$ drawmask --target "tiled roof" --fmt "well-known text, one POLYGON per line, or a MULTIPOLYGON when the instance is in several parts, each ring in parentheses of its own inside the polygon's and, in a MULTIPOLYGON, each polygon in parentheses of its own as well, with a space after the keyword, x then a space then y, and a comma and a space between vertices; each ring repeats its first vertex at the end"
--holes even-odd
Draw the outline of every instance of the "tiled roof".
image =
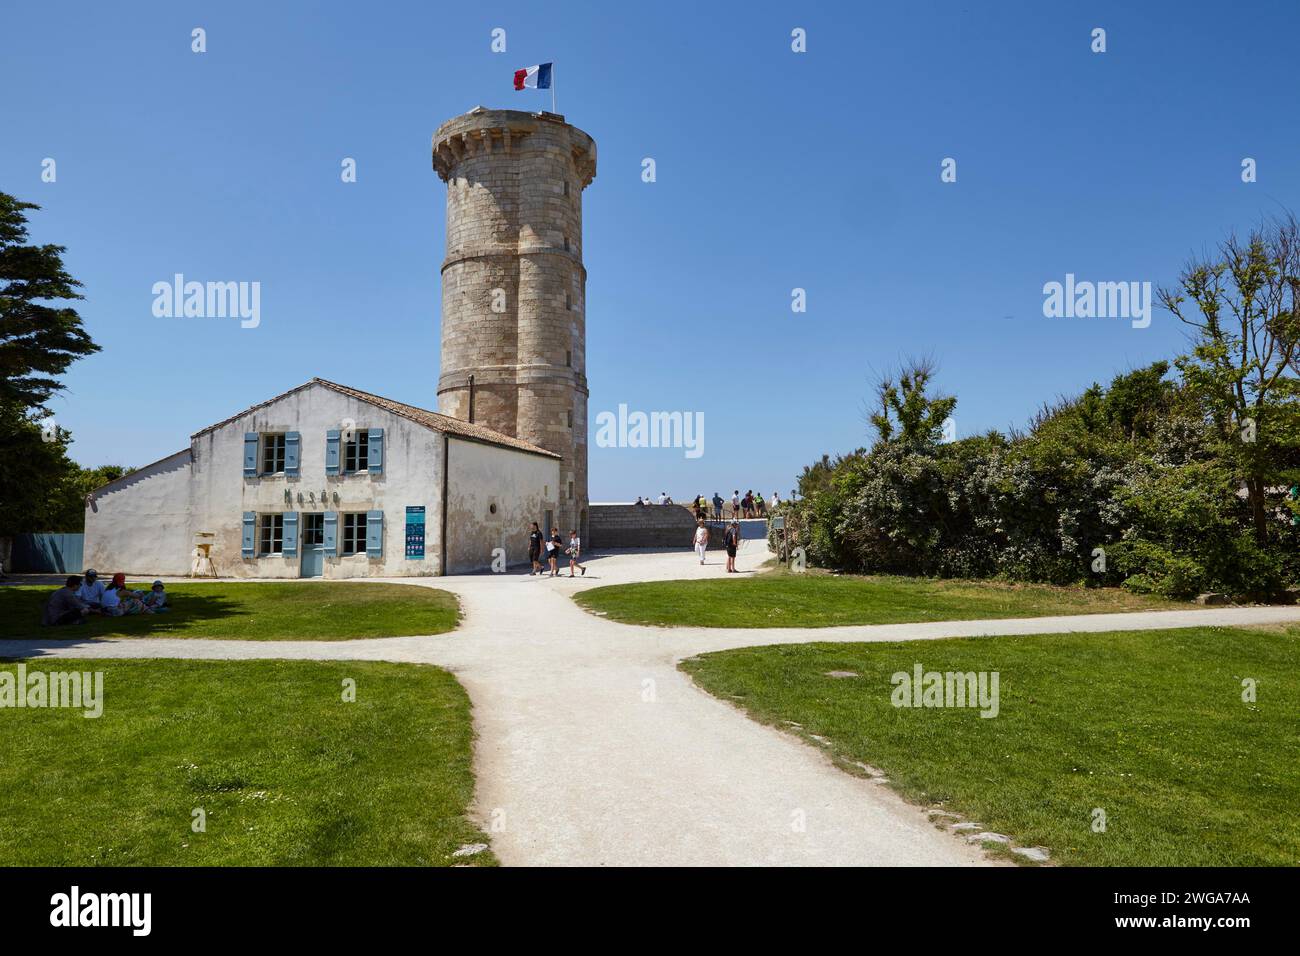
POLYGON ((556 459, 563 457, 527 442, 483 426, 372 394, 317 377, 308 382, 289 390, 197 432, 192 437, 207 433, 312 385, 318 385, 378 407, 423 426, 469 440, 509 448, 556 459))
POLYGON ((502 446, 558 459, 562 456, 525 441, 477 424, 395 401, 316 377, 314 382, 341 393, 372 404, 427 427, 471 440, 502 446))

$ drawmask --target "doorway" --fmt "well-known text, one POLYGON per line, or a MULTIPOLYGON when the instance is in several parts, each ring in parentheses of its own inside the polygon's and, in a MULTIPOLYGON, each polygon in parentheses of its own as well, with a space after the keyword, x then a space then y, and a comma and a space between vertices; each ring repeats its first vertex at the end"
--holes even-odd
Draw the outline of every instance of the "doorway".
POLYGON ((304 578, 319 577, 323 575, 324 555, 324 515, 320 513, 306 513, 304 517, 300 543, 301 555, 300 577, 304 578))

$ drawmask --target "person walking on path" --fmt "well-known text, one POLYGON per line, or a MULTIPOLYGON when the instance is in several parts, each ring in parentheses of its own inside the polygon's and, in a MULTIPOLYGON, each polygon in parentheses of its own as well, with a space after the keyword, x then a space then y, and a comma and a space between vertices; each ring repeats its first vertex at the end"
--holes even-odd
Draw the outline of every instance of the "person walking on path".
POLYGON ((552 527, 550 537, 547 543, 547 549, 548 561, 552 577, 558 576, 558 556, 563 546, 563 540, 560 535, 558 527, 552 527))
POLYGON ((582 565, 579 560, 581 549, 581 541, 576 530, 571 530, 568 545, 565 552, 569 555, 570 569, 570 578, 574 577, 574 571, 575 567, 579 568, 583 576, 585 576, 586 566, 582 565))
POLYGON ((537 522, 532 522, 529 537, 529 558, 531 563, 530 576, 537 574, 542 571, 541 557, 543 542, 543 535, 537 522))
POLYGON ((699 558, 699 563, 704 566, 709 537, 709 531, 703 519, 699 519, 694 535, 694 549, 699 558))
POLYGON ((738 524, 734 519, 727 528, 724 534, 724 543, 727 555, 727 563, 726 572, 731 573, 736 573, 735 561, 739 544, 740 536, 738 524))

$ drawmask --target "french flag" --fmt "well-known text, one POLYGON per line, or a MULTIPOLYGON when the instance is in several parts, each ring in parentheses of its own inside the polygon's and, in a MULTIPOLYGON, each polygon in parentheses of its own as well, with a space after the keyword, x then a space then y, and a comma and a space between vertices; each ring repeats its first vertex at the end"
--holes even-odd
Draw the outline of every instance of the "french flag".
POLYGON ((552 63, 546 63, 517 70, 514 74, 514 90, 521 90, 533 88, 538 89, 551 89, 552 69, 552 63))

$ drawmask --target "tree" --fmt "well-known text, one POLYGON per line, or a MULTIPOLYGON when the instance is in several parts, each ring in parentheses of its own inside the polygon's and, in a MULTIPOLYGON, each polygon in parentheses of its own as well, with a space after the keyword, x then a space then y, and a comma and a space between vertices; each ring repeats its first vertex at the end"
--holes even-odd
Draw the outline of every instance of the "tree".
POLYGON ((56 498, 55 492, 78 468, 67 456, 65 441, 59 440, 49 441, 38 423, 34 422, 13 402, 0 402, 0 536, 33 531, 53 531, 51 505, 56 498))
POLYGON ((1294 373, 1300 354, 1300 226, 1292 214, 1255 228, 1244 241, 1233 234, 1220 244, 1217 257, 1191 260, 1183 270, 1176 289, 1159 289, 1160 304, 1191 329, 1192 351, 1175 362, 1190 393, 1198 399, 1219 440, 1221 454, 1233 462, 1247 495, 1256 543, 1265 544, 1271 527, 1266 499, 1271 485, 1283 479, 1295 465, 1296 448, 1300 447, 1300 381, 1294 373))
POLYGON ((80 531, 84 523, 84 484, 95 479, 86 475, 67 455, 68 435, 43 431, 39 422, 50 415, 45 403, 64 386, 53 376, 63 374, 75 359, 100 351, 82 327, 80 315, 72 307, 45 304, 82 298, 75 290, 80 286, 63 268, 61 245, 28 245, 26 211, 39 208, 0 191, 0 536, 27 531, 80 531))
POLYGON ((923 357, 905 360, 897 372, 882 376, 876 384, 877 405, 868 421, 876 429, 879 441, 885 443, 896 441, 908 446, 935 445, 941 440, 944 423, 956 408, 957 398, 950 396, 929 397, 927 390, 938 369, 934 359, 923 357))
POLYGON ((0 191, 0 402, 28 410, 45 411, 45 404, 54 393, 65 387, 53 377, 62 374, 75 360, 100 350, 83 328, 79 314, 72 307, 42 304, 83 298, 75 290, 81 286, 65 271, 62 260, 63 246, 28 244, 26 211, 40 208, 35 204, 24 202, 0 191))

